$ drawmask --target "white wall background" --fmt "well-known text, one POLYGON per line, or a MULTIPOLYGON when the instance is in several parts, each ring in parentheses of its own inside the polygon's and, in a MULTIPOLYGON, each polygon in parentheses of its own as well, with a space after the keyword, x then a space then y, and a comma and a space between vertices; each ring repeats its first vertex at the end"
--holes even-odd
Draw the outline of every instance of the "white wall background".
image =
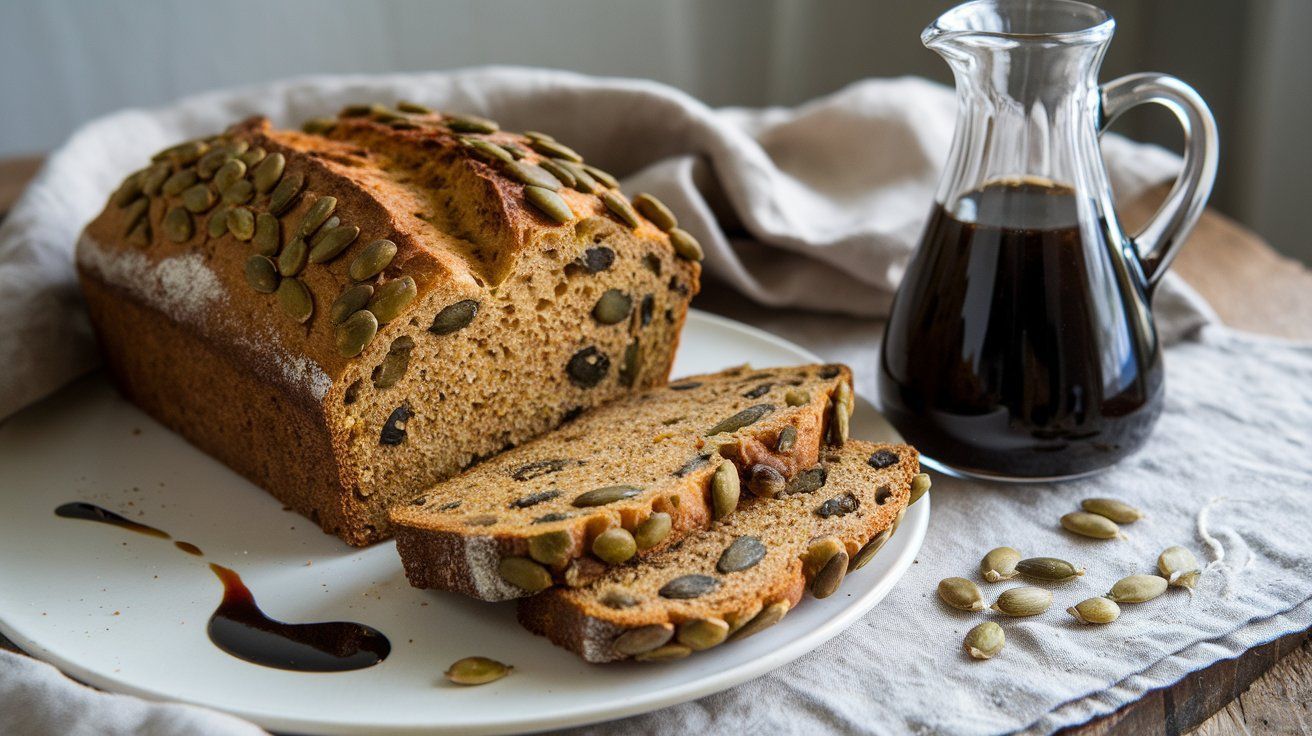
MULTIPOLYGON (((0 156, 49 151, 82 121, 121 107, 157 105, 187 93, 302 74, 426 70, 494 63, 537 65, 601 74, 651 78, 677 86, 715 105, 793 104, 864 77, 918 74, 949 81, 945 65, 917 42, 920 29, 953 2, 943 0, 352 0, 0 0, 0 156)), ((1312 22, 1311 0, 1103 0, 1120 27, 1103 71, 1106 79, 1142 69, 1174 73, 1197 86, 1217 112, 1225 152, 1214 204, 1253 227, 1282 249, 1312 263, 1312 241, 1301 221, 1312 200, 1312 149, 1307 131, 1312 124, 1312 45, 1304 41, 1312 22)), ((1175 147, 1179 136, 1166 113, 1136 112, 1117 125, 1120 131, 1175 147)))

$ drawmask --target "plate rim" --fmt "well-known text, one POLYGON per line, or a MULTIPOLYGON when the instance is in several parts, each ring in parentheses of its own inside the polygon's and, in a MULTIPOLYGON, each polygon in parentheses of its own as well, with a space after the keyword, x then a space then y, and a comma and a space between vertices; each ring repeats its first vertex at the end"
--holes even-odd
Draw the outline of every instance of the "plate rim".
MULTIPOLYGON (((44 648, 9 624, 0 609, 0 632, 29 656, 52 665, 75 680, 106 692, 126 694, 153 702, 181 704, 200 707, 244 719, 269 730, 313 734, 409 734, 455 732, 466 734, 532 733, 554 729, 591 725, 651 712, 719 693, 763 675, 806 655, 842 633, 881 602, 903 578, 923 545, 927 530, 931 507, 928 493, 908 509, 899 530, 904 542, 885 575, 841 608, 821 626, 781 643, 765 655, 701 676, 690 677, 655 692, 608 707, 582 706, 545 717, 528 713, 505 713, 501 719, 479 723, 413 723, 380 725, 340 719, 320 720, 286 716, 260 709, 223 707, 176 696, 104 675, 44 648)), ((815 364, 827 362, 810 351, 782 337, 750 325, 698 309, 689 309, 685 329, 697 320, 765 342, 815 364)), ((878 415, 876 408, 867 400, 857 396, 858 407, 878 415)))

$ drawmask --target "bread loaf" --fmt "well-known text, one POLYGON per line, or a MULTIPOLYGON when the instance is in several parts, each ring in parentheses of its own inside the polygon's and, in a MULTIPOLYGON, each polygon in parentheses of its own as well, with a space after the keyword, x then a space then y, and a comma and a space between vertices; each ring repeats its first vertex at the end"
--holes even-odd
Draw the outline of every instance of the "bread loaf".
POLYGON ((709 529, 692 533, 683 542, 633 564, 610 567, 601 577, 579 588, 555 588, 519 602, 519 619, 526 627, 594 663, 624 659, 669 660, 751 635, 773 624, 799 603, 806 590, 820 598, 834 593, 849 571, 855 572, 877 552, 895 528, 908 503, 912 478, 919 472, 918 455, 912 447, 849 441, 840 449, 825 449, 813 481, 803 490, 774 499, 748 498, 735 513, 715 522, 709 529))
POLYGON ((739 497, 770 490, 752 482, 753 475, 775 477, 785 489, 789 480, 813 467, 831 425, 846 421, 851 410, 851 371, 838 364, 754 370, 744 367, 683 380, 593 409, 560 429, 493 458, 415 498, 391 514, 399 552, 412 585, 449 590, 491 601, 522 597, 556 584, 579 586, 613 566, 655 555, 710 524, 715 516, 731 515, 739 497))
POLYGON ((548 135, 503 133, 492 121, 436 113, 409 103, 395 108, 352 106, 335 119, 315 121, 303 132, 274 130, 264 119, 249 119, 218 136, 173 146, 126 180, 79 240, 76 266, 109 371, 125 395, 166 425, 350 544, 363 545, 388 536, 387 507, 477 461, 547 431, 586 408, 666 381, 689 300, 699 287, 699 248, 662 205, 645 196, 632 206, 609 176, 548 135))

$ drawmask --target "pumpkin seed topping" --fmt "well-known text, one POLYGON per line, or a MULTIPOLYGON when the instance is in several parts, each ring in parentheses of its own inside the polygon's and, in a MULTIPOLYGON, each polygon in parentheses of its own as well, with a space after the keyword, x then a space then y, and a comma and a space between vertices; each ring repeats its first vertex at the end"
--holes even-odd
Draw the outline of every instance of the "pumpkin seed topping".
POLYGON ((305 121, 302 125, 302 132, 314 135, 323 135, 331 132, 336 126, 336 119, 328 117, 317 117, 305 121))
POLYGON ((1066 610, 1082 624, 1106 624, 1114 621, 1120 616, 1120 607, 1116 602, 1104 597, 1094 597, 1085 600, 1066 610))
POLYGON ((574 540, 570 533, 564 530, 556 530, 537 535, 529 539, 528 544, 529 554, 532 559, 543 564, 557 567, 565 565, 572 556, 574 540))
POLYGON ((280 278, 275 265, 268 257, 261 255, 253 255, 245 261, 244 271, 246 279, 251 288, 260 293, 273 293, 277 290, 280 278))
POLYGON ((1133 523, 1143 517, 1143 511, 1131 505, 1116 499, 1104 498, 1091 498, 1081 501, 1081 507, 1085 511, 1103 516, 1119 524, 1133 523))
POLYGON ((222 206, 212 212, 207 221, 207 231, 210 238, 218 238, 228 233, 227 216, 231 208, 226 206, 222 206))
POLYGON ((470 299, 460 301, 443 308, 435 317, 429 331, 438 335, 448 335, 460 330, 469 325, 476 316, 479 309, 479 302, 470 299))
POLYGON ((269 211, 276 216, 282 215, 294 205, 305 185, 304 175, 298 172, 283 177, 272 191, 269 202, 269 211))
POLYGON ((285 156, 281 153, 274 153, 267 156, 256 165, 252 173, 252 180, 256 191, 262 194, 267 193, 277 185, 281 179, 285 168, 285 156))
POLYGON ((524 192, 526 200, 556 223, 561 224, 569 222, 574 218, 574 214, 566 202, 554 191, 548 188, 530 185, 525 187, 524 192))
POLYGON ((592 194, 597 192, 603 188, 593 177, 577 164, 561 159, 551 159, 554 163, 568 171, 570 175, 574 178, 574 183, 569 186, 580 192, 587 194, 592 194))
POLYGON ((309 253, 309 263, 324 263, 330 261, 336 257, 358 237, 360 230, 357 226, 340 225, 325 232, 316 239, 309 253))
POLYGON ((574 172, 552 159, 545 159, 538 162, 538 166, 557 179, 566 187, 575 188, 578 182, 574 172))
POLYGON ((265 149, 257 146, 237 156, 237 158, 243 162, 249 168, 257 165, 266 157, 267 153, 265 149))
POLYGON ((630 532, 621 527, 613 527, 601 533, 595 538, 591 547, 593 554, 602 560, 610 564, 621 564, 633 557, 637 550, 636 540, 630 532))
POLYGON ((544 132, 533 130, 523 131, 523 135, 531 141, 538 140, 554 141, 556 139, 551 135, 544 132))
POLYGON ((272 256, 278 252, 281 235, 281 229, 279 219, 267 212, 261 212, 255 216, 254 232, 252 240, 255 252, 261 255, 272 256))
POLYGON ((569 147, 554 140, 539 137, 530 139, 530 147, 539 153, 545 156, 562 159, 576 163, 582 163, 583 157, 569 147))
POLYGON ((300 236, 308 236, 314 233, 332 214, 337 204, 337 198, 330 196, 323 196, 316 200, 303 217, 297 231, 300 236))
POLYGON ((150 197, 158 196, 164 183, 171 174, 171 169, 167 163, 156 163, 147 169, 145 174, 140 178, 140 192, 150 197))
POLYGON ((1042 588, 1027 586, 1009 589, 1003 592, 991 608, 1008 616, 1020 617, 1037 615, 1046 611, 1051 606, 1052 598, 1051 592, 1042 588))
POLYGON ((618 636, 613 643, 613 647, 616 652, 623 655, 633 656, 653 650, 666 644, 673 637, 674 631, 673 624, 663 623, 645 626, 629 630, 618 636))
POLYGON ((1071 532, 1087 537, 1101 539, 1123 538, 1118 525, 1113 521, 1101 515, 1082 511, 1069 513, 1061 517, 1061 526, 1071 532))
POLYGON ((622 194, 614 191, 603 191, 599 196, 610 211, 631 228, 637 228, 642 224, 636 211, 622 194))
POLYGON ((304 268, 308 261, 308 250, 304 238, 296 237, 282 249, 278 257, 279 272, 285 277, 298 275, 304 268))
POLYGON ((598 182, 611 189, 618 189, 620 185, 616 177, 601 169, 588 164, 577 164, 588 174, 598 182))
POLYGON ((1125 577, 1115 583, 1106 597, 1118 603, 1139 603, 1149 601, 1163 594, 1168 589, 1168 579, 1153 575, 1144 575, 1140 574, 1125 577))
POLYGON ((753 635, 777 623, 785 616, 789 609, 788 601, 778 601, 765 607, 754 617, 731 634, 730 640, 739 640, 753 635))
POLYGON ((941 600, 948 605, 959 610, 970 611, 982 611, 987 607, 979 587, 970 580, 960 577, 949 577, 939 582, 937 589, 938 594, 941 600))
POLYGON ((639 212, 661 230, 667 232, 679 225, 677 219, 667 206, 653 195, 646 193, 641 193, 633 199, 632 204, 639 212))
POLYGON ((246 204, 254 197, 254 186, 249 180, 241 179, 225 189, 221 190, 221 197, 223 202, 230 204, 246 204))
POLYGON ((542 168, 533 164, 514 160, 513 159, 501 167, 513 179, 523 184, 547 189, 553 191, 560 190, 561 182, 542 168))
POLYGON ((1197 559, 1191 551, 1181 546, 1172 546, 1163 551, 1158 559, 1158 568, 1161 573, 1168 581, 1169 585, 1193 589, 1201 573, 1197 559))
POLYGON ((402 100, 396 103, 397 110, 406 113, 413 114, 426 115, 433 114, 434 111, 430 108, 421 104, 410 101, 402 100))
POLYGON ((711 490, 713 518, 719 520, 731 514, 737 507, 740 495, 740 479, 736 466, 727 460, 720 463, 712 475, 710 486, 711 490))
POLYGON ((595 320, 601 324, 608 325, 616 324, 626 319, 632 311, 632 298, 620 289, 610 289, 603 293, 594 306, 592 313, 595 320))
POLYGON ((470 137, 461 137, 460 142, 478 156, 489 161, 498 161, 510 164, 515 162, 516 158, 502 146, 487 140, 470 137))
POLYGON ((659 591, 660 596, 669 599, 692 599, 713 591, 719 587, 720 581, 713 577, 701 574, 690 574, 677 577, 666 583, 659 591))
POLYGON ((973 627, 966 635, 963 641, 963 646, 971 658, 983 660, 991 658, 999 653, 1005 645, 1005 632, 996 622, 988 621, 973 627))
POLYGON ((572 501, 573 506, 583 508, 601 506, 637 496, 643 491, 640 487, 629 485, 614 485, 594 489, 581 494, 572 501))
POLYGON ((718 572, 725 574, 743 571, 754 567, 765 557, 767 550, 765 546, 757 536, 739 536, 723 551, 717 562, 716 568, 718 572))
POLYGON ((417 285, 413 278, 409 276, 387 282, 378 287, 369 303, 368 308, 377 318, 379 322, 384 324, 392 321, 398 317, 413 300, 417 294, 417 285))
POLYGON ((1016 565, 1016 569, 1020 574, 1032 579, 1056 582, 1067 581, 1085 574, 1085 570, 1061 559, 1049 557, 1039 557, 1020 560, 1016 565))
POLYGON ((487 134, 494 133, 499 130, 499 126, 495 121, 472 115, 448 115, 442 120, 442 124, 454 132, 461 133, 474 133, 487 134))
POLYGON ((695 651, 702 651, 718 645, 728 637, 729 627, 727 622, 719 618, 711 617, 709 618, 690 620, 679 625, 677 633, 677 641, 695 651))
POLYGON ((704 255, 703 249, 697 239, 685 230, 675 227, 668 232, 671 243, 677 255, 686 260, 697 262, 703 261, 704 255))
POLYGON ((811 583, 811 591, 813 596, 818 599, 826 598, 836 592, 843 580, 849 568, 849 556, 845 549, 833 555, 819 571, 811 583))
POLYGON ((143 197, 135 200, 125 208, 123 218, 124 225, 122 229, 123 234, 126 235, 136 228, 136 227, 145 217, 148 211, 150 203, 149 199, 143 197))
POLYGON ((192 215, 184 207, 172 207, 166 214, 162 222, 162 228, 164 233, 172 242, 179 243, 185 242, 192 237, 194 230, 192 215))
POLYGON ((340 355, 347 358, 351 358, 360 354, 368 344, 372 341, 378 330, 378 322, 375 316, 367 310, 361 309, 352 313, 337 326, 335 333, 336 346, 340 355))
POLYGON ((348 268, 349 277, 356 281, 364 281, 372 278, 388 268, 397 251, 396 243, 386 239, 379 239, 371 242, 354 258, 348 268))
POLYGON ((276 293, 277 299, 285 314, 301 324, 308 321, 313 311, 313 301, 310 291, 301 280, 293 278, 284 278, 279 284, 276 293))
POLYGON ((453 663, 444 674, 447 679, 456 684, 469 686, 486 684, 501 679, 511 672, 514 668, 497 661, 483 657, 465 657, 453 663))
POLYGON ((993 549, 985 555, 980 564, 980 571, 983 578, 989 582, 997 582, 1015 577, 1018 573, 1017 566, 1021 558, 1020 554, 1016 549, 1004 546, 993 549))
POLYGON ((552 577, 546 568, 530 559, 522 557, 506 557, 501 560, 498 566, 498 571, 501 577, 507 582, 530 593, 534 593, 544 590, 552 585, 552 577))
POLYGON ((196 171, 199 178, 205 181, 211 180, 220 168, 228 162, 236 158, 235 154, 225 148, 212 150, 200 158, 196 166, 196 171))
POLYGON ((634 537, 638 550, 646 550, 656 546, 668 536, 672 528, 672 518, 669 513, 661 512, 654 512, 634 529, 634 537))
POLYGON ((244 177, 248 167, 239 159, 233 158, 222 165, 216 172, 213 178, 215 186, 221 191, 226 190, 244 177))

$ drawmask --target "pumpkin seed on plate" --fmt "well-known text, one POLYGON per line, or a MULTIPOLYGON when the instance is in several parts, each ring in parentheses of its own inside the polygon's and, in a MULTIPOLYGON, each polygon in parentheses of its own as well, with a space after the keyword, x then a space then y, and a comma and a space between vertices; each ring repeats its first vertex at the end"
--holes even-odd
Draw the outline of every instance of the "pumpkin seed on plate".
POLYGON ((704 253, 700 244, 694 236, 682 229, 675 227, 668 232, 672 246, 678 256, 686 260, 697 262, 703 261, 704 253))
POLYGON ((296 237, 282 249, 278 256, 279 273, 285 277, 296 276, 303 270, 308 261, 308 250, 304 238, 296 237))
POLYGON ((721 643, 727 638, 729 631, 729 624, 722 619, 713 617, 690 620, 679 625, 677 633, 677 641, 695 651, 701 651, 714 647, 721 643))
POLYGON ((1117 524, 1106 517, 1088 512, 1080 511, 1068 513, 1060 518, 1061 526, 1069 531, 1087 537, 1101 539, 1108 539, 1123 537, 1117 524))
POLYGON ((1119 524, 1133 523, 1143 517, 1142 511, 1131 505, 1116 499, 1104 498, 1091 498, 1081 501, 1081 507, 1085 511, 1105 517, 1119 524))
POLYGON ((1099 596, 1087 599, 1066 610, 1082 624, 1106 624, 1114 621, 1120 616, 1120 607, 1116 602, 1108 598, 1099 596))
POLYGON ((276 266, 268 257, 261 255, 251 255, 245 263, 244 270, 246 279, 251 288, 260 293, 274 293, 277 289, 280 278, 276 266))
POLYGON ((633 656, 656 649, 668 643, 674 634, 674 625, 667 623, 649 625, 631 629, 619 635, 614 641, 612 646, 617 653, 629 656, 633 656))
POLYGON ((999 596, 992 609, 1009 616, 1020 617, 1038 615, 1048 610, 1052 602, 1052 593, 1046 589, 1030 586, 1008 589, 999 596))
POLYGON ((285 168, 285 156, 281 153, 274 153, 267 156, 254 167, 252 174, 252 179, 255 190, 261 194, 267 193, 277 185, 281 179, 285 168))
POLYGON ((739 640, 753 635, 777 623, 785 616, 789 609, 788 601, 778 601, 765 607, 754 617, 731 634, 730 639, 739 640))
POLYGON ((530 559, 522 557, 506 557, 501 560, 498 566, 498 571, 501 577, 507 582, 530 593, 535 593, 550 587, 553 581, 550 574, 545 567, 530 559))
POLYGON ((344 322, 357 311, 365 309, 374 292, 373 286, 365 284, 361 284, 346 288, 334 302, 330 309, 330 320, 332 324, 337 325, 344 322))
POLYGON ((603 191, 599 196, 610 211, 631 228, 637 228, 642 224, 635 209, 621 193, 614 191, 603 191))
POLYGON ((164 233, 172 242, 181 243, 190 239, 194 232, 194 227, 191 213, 181 206, 175 206, 168 210, 162 222, 162 228, 164 233))
POLYGON ((1039 557, 1020 560, 1016 565, 1017 572, 1027 577, 1034 579, 1055 582, 1067 581, 1085 574, 1085 570, 1061 559, 1049 557, 1039 557))
POLYGON ((998 654, 1003 648, 1005 644, 1005 632, 996 622, 986 621, 972 628, 966 635, 963 641, 963 645, 969 656, 975 659, 989 659, 998 654))
POLYGON ((1125 577, 1115 583, 1106 597, 1118 603, 1139 603, 1151 600, 1159 596, 1168 589, 1168 579, 1153 575, 1144 575, 1140 574, 1125 577))
POLYGON ((930 490, 932 483, 930 476, 926 473, 919 473, 913 476, 910 491, 910 495, 908 505, 913 504, 921 498, 924 494, 930 490))
POLYGON ((272 256, 277 253, 281 237, 280 222, 276 217, 266 212, 262 212, 255 216, 254 234, 251 241, 257 254, 272 256))
POLYGON ((557 567, 562 566, 568 562, 572 556, 574 540, 571 534, 565 530, 557 530, 539 534, 529 539, 528 544, 529 554, 532 559, 543 564, 557 567))
POLYGON ((530 185, 525 187, 524 194, 527 201, 559 225, 570 221, 574 218, 574 214, 566 202, 554 191, 548 188, 530 185))
POLYGON ((941 600, 953 608, 966 611, 981 611, 987 607, 980 590, 977 585, 968 579, 960 577, 950 577, 940 581, 937 587, 937 591, 941 600))
POLYGON ((283 278, 276 291, 277 299, 285 314, 301 324, 308 321, 313 311, 313 301, 310 291, 303 282, 295 278, 283 278))
POLYGON ((980 571, 983 578, 989 582, 996 582, 1012 578, 1019 574, 1016 567, 1022 557, 1016 549, 1004 546, 993 549, 985 555, 980 564, 980 571))
POLYGON ((369 303, 368 308, 378 318, 379 322, 385 324, 397 318, 417 295, 417 285, 413 278, 409 276, 387 282, 378 287, 369 303))
POLYGON ((654 547, 667 537, 672 528, 672 518, 670 514, 663 512, 654 512, 634 529, 634 537, 638 550, 644 550, 654 547))
POLYGON ((485 657, 467 657, 453 663, 444 674, 447 679, 456 684, 469 686, 486 684, 500 679, 513 671, 513 667, 485 657))
POLYGON ((653 195, 646 193, 641 193, 633 198, 632 203, 636 210, 663 231, 667 232, 679 225, 677 219, 667 206, 653 195))
POLYGON ((356 281, 364 281, 372 278, 382 272, 391 262, 397 251, 397 245, 388 239, 378 239, 368 244, 352 261, 348 268, 349 277, 356 281))
POLYGON ((845 549, 833 555, 819 571, 811 583, 811 592, 816 599, 823 599, 833 594, 841 584, 849 568, 849 557, 845 549))
POLYGON ((636 542, 632 534, 621 527, 613 527, 601 533, 595 538, 591 547, 593 554, 609 564, 621 564, 633 557, 637 550, 636 542))
POLYGON ((1158 569, 1167 580, 1169 585, 1193 589, 1201 573, 1197 559, 1191 551, 1181 546, 1172 546, 1163 551, 1158 559, 1158 569))
POLYGON ((361 309, 351 314, 338 325, 335 332, 335 342, 340 355, 349 358, 359 355, 375 336, 378 329, 378 322, 374 315, 367 310, 361 309))
POLYGON ((717 520, 725 517, 733 512, 737 507, 740 495, 740 479, 736 466, 731 462, 726 460, 720 463, 712 475, 710 486, 711 490, 713 518, 717 520))

